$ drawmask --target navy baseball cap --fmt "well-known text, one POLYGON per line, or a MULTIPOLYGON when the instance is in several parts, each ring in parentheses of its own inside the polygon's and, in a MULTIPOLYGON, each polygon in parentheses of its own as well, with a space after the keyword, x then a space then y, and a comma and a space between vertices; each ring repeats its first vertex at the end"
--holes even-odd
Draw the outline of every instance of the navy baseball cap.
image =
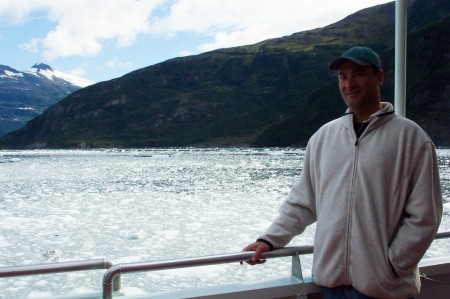
POLYGON ((378 69, 378 71, 382 69, 381 65, 381 61, 377 53, 370 49, 366 47, 352 47, 341 55, 341 56, 334 59, 330 62, 329 66, 329 70, 337 70, 342 62, 350 60, 360 65, 372 65, 378 69))

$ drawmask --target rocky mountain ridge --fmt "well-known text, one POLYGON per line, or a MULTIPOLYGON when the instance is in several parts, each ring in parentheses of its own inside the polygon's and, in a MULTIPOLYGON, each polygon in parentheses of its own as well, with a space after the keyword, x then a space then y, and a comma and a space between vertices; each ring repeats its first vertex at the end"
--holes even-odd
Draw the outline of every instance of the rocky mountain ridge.
POLYGON ((0 136, 1 136, 13 130, 23 127, 27 121, 39 115, 47 108, 78 89, 85 87, 94 83, 85 79, 56 70, 44 63, 36 63, 29 69, 23 71, 19 71, 6 65, 0 65, 0 136))

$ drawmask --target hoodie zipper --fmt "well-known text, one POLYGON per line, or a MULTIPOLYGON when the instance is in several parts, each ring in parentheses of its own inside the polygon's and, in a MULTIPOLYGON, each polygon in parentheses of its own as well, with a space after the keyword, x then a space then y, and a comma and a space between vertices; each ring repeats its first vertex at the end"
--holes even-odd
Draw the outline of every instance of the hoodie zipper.
MULTIPOLYGON (((353 164, 351 181, 349 198, 347 210, 348 214, 347 218, 346 237, 346 247, 344 261, 344 278, 345 283, 349 285, 351 284, 350 273, 350 264, 351 248, 351 230, 353 219, 353 207, 355 199, 355 189, 357 173, 357 167, 359 156, 359 146, 358 148, 360 138, 368 128, 374 121, 375 119, 368 122, 363 123, 356 133, 354 129, 353 130, 356 138, 353 164)), ((377 118, 388 115, 394 114, 394 111, 388 111, 390 112, 383 113, 377 116, 377 118)))
POLYGON ((347 210, 348 215, 347 219, 346 244, 345 267, 345 280, 346 284, 351 284, 350 271, 350 267, 351 243, 351 230, 353 219, 353 208, 355 197, 355 188, 357 172, 357 167, 359 156, 359 151, 358 146, 360 138, 364 133, 370 125, 371 121, 362 123, 357 132, 355 132, 356 139, 355 144, 354 158, 353 161, 351 182, 349 198, 347 210))
POLYGON ((357 146, 359 141, 359 136, 357 136, 355 144, 355 149, 353 162, 351 182, 349 198, 347 210, 348 215, 347 219, 346 236, 346 243, 345 266, 345 280, 346 284, 351 284, 350 277, 349 272, 350 274, 349 266, 351 251, 351 230, 353 219, 353 207, 355 198, 354 193, 355 195, 355 185, 358 160, 359 151, 357 146))

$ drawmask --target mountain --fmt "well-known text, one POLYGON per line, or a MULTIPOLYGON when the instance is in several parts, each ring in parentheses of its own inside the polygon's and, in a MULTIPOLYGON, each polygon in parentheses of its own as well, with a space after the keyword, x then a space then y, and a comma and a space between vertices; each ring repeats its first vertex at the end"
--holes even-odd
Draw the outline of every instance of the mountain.
MULTIPOLYGON (((450 52, 450 44, 448 40, 450 33, 450 0, 433 1, 417 0, 409 3, 408 18, 409 29, 407 51, 407 63, 406 116, 420 125, 430 136, 437 146, 450 147, 450 60, 448 56, 450 52)), ((293 144, 305 144, 312 133, 318 129, 325 121, 339 117, 345 107, 344 103, 335 100, 340 97, 336 82, 335 81, 328 83, 324 83, 309 99, 305 109, 298 110, 294 115, 279 123, 270 127, 257 137, 253 144, 259 146, 268 145, 287 146, 293 144)), ((385 81, 381 91, 384 99, 394 104, 394 49, 393 45, 385 51, 380 51, 385 73, 385 81)))
MULTIPOLYGON (((216 50, 198 55, 173 59, 132 72, 122 77, 89 86, 71 94, 28 123, 25 127, 0 138, 0 147, 13 148, 156 147, 179 146, 304 146, 312 133, 324 123, 343 114, 345 106, 338 92, 336 74, 327 70, 328 62, 353 45, 366 45, 381 53, 386 75, 382 98, 393 102, 395 7, 393 2, 361 10, 334 24, 247 46, 216 50)), ((409 0, 408 5, 410 30, 408 37, 407 115, 424 127, 437 145, 449 145, 449 74, 449 11, 448 0, 409 0), (422 21, 425 14, 427 22, 422 21)))
POLYGON ((18 71, 8 66, 0 65, 0 137, 8 132, 24 126, 27 121, 41 114, 45 109, 54 104, 69 94, 92 83, 87 80, 68 74, 53 69, 48 65, 41 63, 37 63, 27 70, 23 71, 18 71))
POLYGON ((93 82, 83 78, 56 70, 53 70, 49 65, 42 63, 37 63, 31 67, 31 69, 24 71, 25 73, 32 74, 38 77, 46 78, 51 81, 58 82, 62 85, 71 86, 72 88, 83 87, 93 84, 93 82))

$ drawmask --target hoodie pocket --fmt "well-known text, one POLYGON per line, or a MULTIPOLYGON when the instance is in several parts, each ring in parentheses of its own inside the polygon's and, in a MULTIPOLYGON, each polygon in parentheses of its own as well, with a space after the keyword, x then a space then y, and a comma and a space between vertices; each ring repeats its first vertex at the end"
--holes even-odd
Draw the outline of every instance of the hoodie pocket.
POLYGON ((398 277, 398 276, 393 265, 388 257, 385 257, 385 262, 382 264, 380 264, 380 274, 382 275, 381 279, 387 283, 391 283, 395 281, 398 277))
POLYGON ((398 276, 393 265, 392 264, 388 258, 388 263, 391 271, 391 275, 392 275, 394 279, 397 278, 398 278, 398 276))

